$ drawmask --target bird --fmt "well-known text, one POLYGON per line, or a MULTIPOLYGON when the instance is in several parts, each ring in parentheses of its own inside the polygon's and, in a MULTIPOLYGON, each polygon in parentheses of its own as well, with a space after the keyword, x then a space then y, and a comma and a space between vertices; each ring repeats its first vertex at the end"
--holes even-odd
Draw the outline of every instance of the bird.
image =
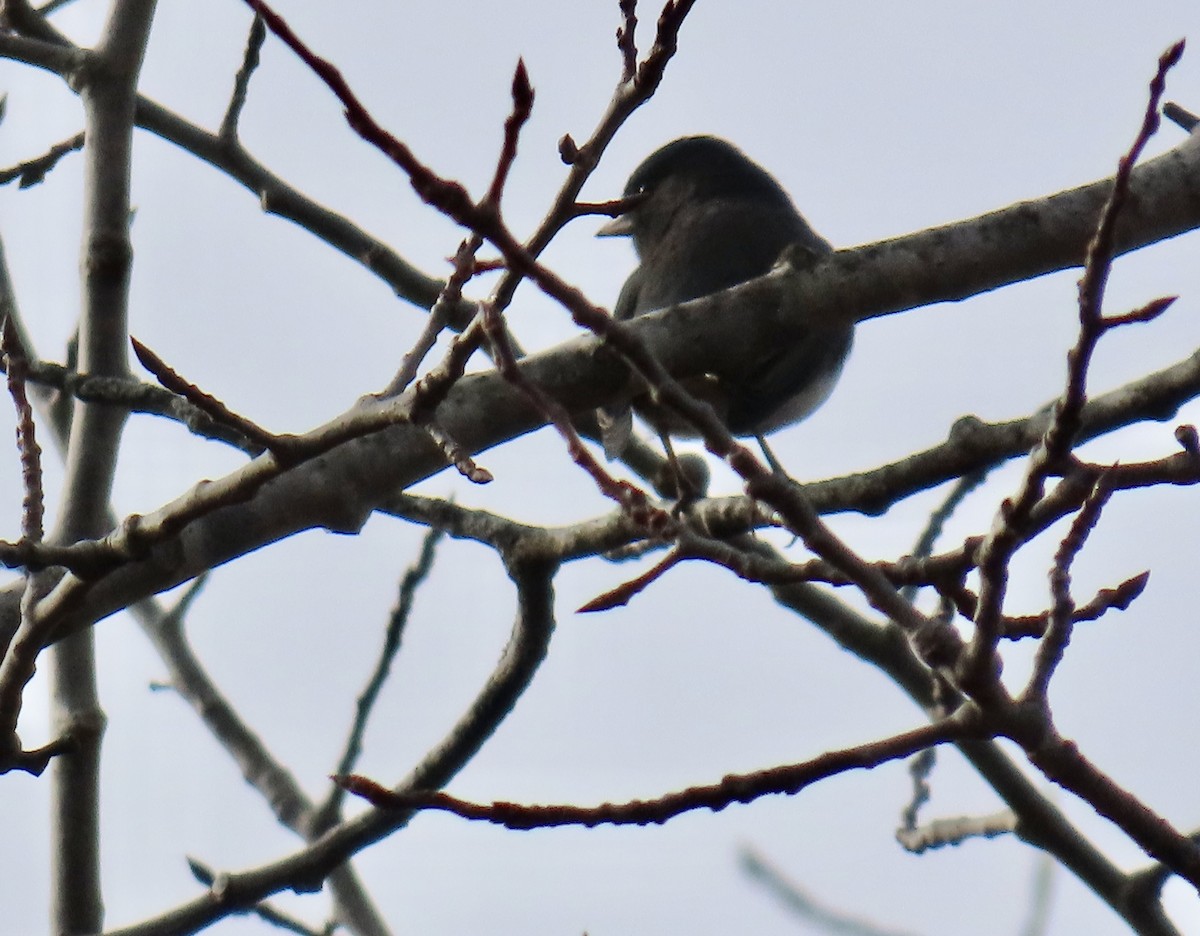
MULTIPOLYGON (((712 136, 688 136, 669 142, 645 159, 630 176, 622 194, 630 206, 595 232, 600 237, 630 236, 640 263, 622 287, 612 314, 617 320, 625 320, 727 289, 766 274, 786 255, 792 265, 815 265, 834 249, 805 220, 779 182, 731 143, 712 136)), ((805 418, 829 398, 854 341, 852 322, 820 320, 758 361, 750 372, 706 374, 683 382, 689 392, 711 404, 734 436, 757 437, 773 468, 780 470, 763 436, 805 418)), ((629 405, 606 406, 597 413, 608 458, 620 457, 632 433, 632 414, 629 405)), ((638 413, 655 427, 670 455, 670 436, 696 435, 690 424, 644 397, 634 400, 638 413)), ((767 313, 748 304, 742 315, 767 313)))

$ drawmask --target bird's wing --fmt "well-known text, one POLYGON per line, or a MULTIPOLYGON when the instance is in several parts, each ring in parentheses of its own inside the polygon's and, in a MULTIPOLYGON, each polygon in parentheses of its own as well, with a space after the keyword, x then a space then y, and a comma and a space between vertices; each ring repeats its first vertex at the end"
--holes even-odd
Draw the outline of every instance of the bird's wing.
POLYGON ((822 404, 833 389, 852 344, 853 331, 850 326, 838 324, 830 326, 817 325, 793 342, 776 350, 770 357, 760 362, 752 379, 736 381, 730 398, 726 424, 735 435, 765 434, 804 418, 822 404))

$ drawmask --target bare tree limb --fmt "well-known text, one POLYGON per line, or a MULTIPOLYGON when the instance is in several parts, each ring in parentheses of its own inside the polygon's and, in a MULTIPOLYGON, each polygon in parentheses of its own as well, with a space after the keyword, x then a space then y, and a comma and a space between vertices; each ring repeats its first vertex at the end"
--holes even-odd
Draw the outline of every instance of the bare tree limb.
MULTIPOLYGON (((349 736, 334 772, 339 775, 351 772, 361 754, 366 728, 380 693, 388 677, 410 617, 417 589, 428 577, 432 569, 436 548, 444 533, 439 528, 431 527, 424 537, 419 557, 402 577, 397 604, 390 615, 380 655, 366 686, 357 701, 355 715, 349 736)), ((317 809, 317 827, 328 828, 339 818, 345 790, 334 783, 327 798, 317 809)))
MULTIPOLYGON (((499 726, 528 686, 546 654, 554 627, 552 579, 558 564, 540 554, 541 543, 534 535, 507 557, 509 572, 517 588, 518 612, 512 636, 497 667, 469 709, 447 735, 395 789, 397 793, 440 788, 452 778, 499 726)), ((244 872, 217 875, 215 886, 195 900, 131 926, 109 931, 104 936, 166 936, 194 931, 287 889, 302 893, 319 889, 323 880, 350 856, 407 824, 413 812, 371 810, 332 828, 304 850, 269 864, 244 872)))
POLYGON ((364 777, 353 775, 337 779, 349 790, 379 808, 403 812, 415 810, 446 811, 465 819, 499 825, 510 829, 523 830, 577 825, 589 828, 601 825, 656 825, 697 809, 720 811, 737 803, 745 804, 764 796, 781 794, 794 795, 819 780, 857 769, 869 769, 891 760, 903 758, 927 747, 975 736, 979 727, 965 708, 959 715, 884 739, 825 753, 805 762, 774 767, 746 774, 724 776, 718 783, 692 787, 648 800, 639 800, 588 807, 562 804, 530 805, 507 802, 473 803, 442 793, 419 790, 400 792, 388 790, 364 777))
MULTIPOLYGON (((127 311, 132 255, 129 233, 132 139, 137 81, 148 41, 155 0, 115 0, 98 43, 80 74, 88 147, 84 154, 83 308, 79 326, 81 369, 90 373, 127 377, 127 311)), ((53 777, 53 857, 52 894, 54 929, 60 934, 93 933, 103 925, 103 903, 100 881, 99 824, 99 754, 105 719, 97 694, 93 635, 79 632, 53 651, 50 669, 54 719, 77 739, 73 751, 56 762, 53 777)), ((50 540, 63 545, 104 534, 107 528, 109 499, 126 412, 98 405, 76 405, 67 453, 62 509, 50 540)), ((35 635, 50 623, 35 610, 29 629, 35 635)))

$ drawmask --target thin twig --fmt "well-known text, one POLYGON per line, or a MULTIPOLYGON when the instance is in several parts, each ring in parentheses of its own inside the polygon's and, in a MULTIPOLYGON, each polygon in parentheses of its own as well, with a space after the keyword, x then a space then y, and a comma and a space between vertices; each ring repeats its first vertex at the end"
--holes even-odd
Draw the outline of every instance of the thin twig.
POLYGON ((1069 644, 1077 608, 1070 590, 1072 565, 1098 522, 1102 511, 1113 493, 1107 482, 1108 474, 1101 474, 1091 493, 1072 522, 1055 555, 1050 575, 1052 605, 1046 633, 1039 644, 1035 656, 1033 669, 1022 697, 1024 701, 1040 706, 1046 706, 1049 683, 1069 644))
MULTIPOLYGON (((493 313, 503 314, 519 282, 535 268, 535 258, 573 214, 576 196, 612 135, 623 120, 653 94, 676 47, 677 33, 693 3, 689 0, 668 0, 660 16, 655 44, 637 71, 636 79, 620 90, 591 139, 581 148, 564 141, 562 151, 573 169, 540 227, 526 245, 519 244, 500 219, 493 199, 487 197, 475 204, 461 184, 439 176, 417 159, 410 148, 379 125, 358 99, 337 68, 305 45, 283 19, 262 0, 245 0, 276 34, 323 80, 344 105, 346 118, 353 129, 405 171, 414 190, 424 201, 493 242, 502 252, 508 269, 491 296, 493 313)), ((461 368, 485 338, 480 316, 459 337, 458 348, 452 348, 445 367, 428 378, 424 392, 430 393, 429 407, 435 407, 462 375, 461 368)), ((519 98, 529 90, 519 76, 514 79, 514 115, 524 106, 519 98)), ((609 485, 606 492, 612 496, 616 489, 609 485)), ((492 185, 503 184, 502 174, 492 185)), ((506 171, 503 158, 497 168, 506 171)), ((539 286, 546 290, 546 282, 539 280, 539 286)))
POLYGON ((633 579, 586 602, 577 609, 577 613, 587 613, 604 611, 625 605, 634 597, 659 579, 669 570, 686 557, 680 549, 676 548, 649 570, 633 579))
POLYGON ((252 456, 262 454, 264 447, 251 441, 229 427, 216 422, 205 413, 181 397, 160 386, 130 378, 81 374, 64 365, 43 361, 29 361, 27 379, 29 383, 57 390, 60 394, 85 402, 103 403, 127 409, 131 412, 158 416, 176 421, 199 437, 228 444, 252 456))
POLYGON ((803 763, 779 766, 748 774, 728 775, 716 784, 692 787, 650 800, 639 800, 588 807, 568 805, 525 805, 508 802, 474 803, 439 792, 394 792, 364 777, 353 775, 334 778, 348 790, 382 809, 447 811, 469 820, 482 821, 518 830, 564 826, 633 825, 659 825, 682 814, 700 809, 720 811, 732 805, 748 803, 768 795, 795 795, 814 782, 852 770, 872 768, 931 746, 978 736, 979 727, 970 717, 955 716, 884 739, 826 753, 803 763))
MULTIPOLYGON (((1017 493, 1005 502, 981 548, 980 568, 981 578, 979 605, 975 618, 975 631, 961 672, 966 685, 987 683, 995 666, 996 647, 1002 636, 1000 620, 1007 583, 1009 561, 1019 545, 1030 513, 1043 495, 1047 476, 1066 458, 1078 436, 1083 406, 1086 402, 1086 377, 1095 346, 1107 329, 1102 312, 1103 295, 1116 250, 1116 225, 1129 195, 1131 175, 1138 157, 1160 124, 1158 108, 1165 86, 1166 74, 1181 58, 1185 43, 1181 40, 1161 55, 1155 75, 1150 84, 1149 97, 1140 128, 1128 152, 1119 160, 1117 172, 1088 248, 1078 293, 1080 327, 1077 342, 1068 354, 1068 374, 1063 394, 1053 407, 1050 423, 1041 442, 1031 453, 1028 467, 1017 493)), ((1156 314, 1166 307, 1159 303, 1156 314)))
POLYGON ((462 289, 476 272, 475 255, 482 244, 482 239, 476 234, 462 241, 455 255, 452 273, 431 309, 426 325, 414 345, 403 357, 400 369, 380 394, 381 398, 397 396, 415 380, 421 364, 446 326, 451 312, 462 301, 462 289))
MULTIPOLYGON (((405 572, 401 581, 397 604, 390 615, 383 642, 375 668, 357 701, 356 710, 350 732, 335 771, 339 775, 351 772, 360 755, 367 725, 401 645, 401 641, 408 624, 417 591, 432 571, 436 548, 444 535, 443 531, 435 527, 429 529, 424 537, 418 558, 405 572)), ((326 828, 339 814, 345 791, 335 783, 326 801, 316 810, 326 828)))
POLYGON ((46 176, 59 162, 62 158, 72 152, 81 150, 85 144, 85 134, 81 131, 72 137, 50 147, 48 151, 39 157, 19 163, 7 169, 0 169, 0 185, 4 185, 14 180, 18 180, 18 188, 23 189, 29 188, 42 182, 46 176))
POLYGON ((535 96, 523 59, 518 59, 511 85, 512 109, 505 121, 503 143, 491 184, 481 204, 499 212, 503 192, 510 170, 516 158, 520 133, 530 117, 535 96))
POLYGON ((637 53, 635 33, 637 24, 636 9, 636 0, 619 0, 619 9, 623 20, 616 33, 617 44, 622 60, 622 69, 621 78, 622 82, 629 82, 634 76, 637 64, 637 53))
MULTIPOLYGON (((948 521, 967 496, 984 482, 993 466, 986 466, 961 476, 953 485, 943 501, 931 514, 924 529, 915 543, 911 553, 912 558, 917 560, 929 558, 948 521)), ((911 603, 916 599, 919 588, 915 585, 910 585, 901 590, 902 596, 911 603)))
POLYGON ((789 879, 754 849, 742 848, 738 860, 748 877, 765 887, 777 900, 797 917, 816 930, 846 936, 909 936, 910 931, 885 927, 842 910, 826 906, 805 891, 800 885, 789 879))
POLYGON ((271 451, 281 450, 286 446, 283 438, 259 426, 250 420, 235 413, 219 400, 183 378, 150 349, 131 335, 130 342, 138 359, 146 369, 150 371, 164 388, 182 397, 209 416, 213 421, 229 427, 255 444, 271 451))
POLYGON ((912 779, 913 793, 901 816, 901 830, 910 831, 916 828, 920 810, 930 800, 931 792, 929 777, 936 764, 937 757, 935 748, 928 748, 914 756, 909 763, 909 774, 912 779))
POLYGON ((240 117, 246 103, 250 79, 260 62, 260 54, 266 35, 266 29, 261 17, 256 14, 251 25, 242 63, 235 77, 233 92, 218 132, 221 139, 234 143, 237 137, 240 117))
POLYGON ((17 422, 16 433, 24 494, 22 508, 22 537, 25 542, 36 544, 42 541, 44 533, 44 490, 42 480, 41 449, 36 440, 36 429, 32 409, 26 391, 26 379, 28 371, 28 361, 20 343, 15 324, 6 316, 0 326, 0 350, 5 358, 8 389, 16 410, 17 422))

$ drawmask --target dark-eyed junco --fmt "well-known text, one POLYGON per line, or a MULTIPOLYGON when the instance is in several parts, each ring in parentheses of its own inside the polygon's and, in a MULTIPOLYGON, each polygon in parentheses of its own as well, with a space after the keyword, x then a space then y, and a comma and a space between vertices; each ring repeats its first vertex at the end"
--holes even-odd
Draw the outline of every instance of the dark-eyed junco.
MULTIPOLYGON (((600 228, 598 236, 631 236, 640 263, 625 283, 614 310, 615 318, 626 319, 726 289, 768 273, 788 248, 791 263, 809 256, 814 264, 833 248, 807 224, 780 185, 732 144, 706 135, 676 139, 649 156, 630 176, 623 195, 641 198, 631 209, 600 228)), ((811 330, 779 346, 747 373, 711 374, 684 382, 690 392, 713 405, 734 435, 759 437, 804 418, 827 399, 853 343, 851 324, 813 321, 811 330)), ((628 407, 615 407, 600 412, 608 457, 618 456, 629 439, 631 415, 628 407)), ((685 423, 646 400, 636 400, 637 409, 664 436, 694 434, 685 423)), ((745 315, 755 315, 756 309, 747 306, 745 315)))

